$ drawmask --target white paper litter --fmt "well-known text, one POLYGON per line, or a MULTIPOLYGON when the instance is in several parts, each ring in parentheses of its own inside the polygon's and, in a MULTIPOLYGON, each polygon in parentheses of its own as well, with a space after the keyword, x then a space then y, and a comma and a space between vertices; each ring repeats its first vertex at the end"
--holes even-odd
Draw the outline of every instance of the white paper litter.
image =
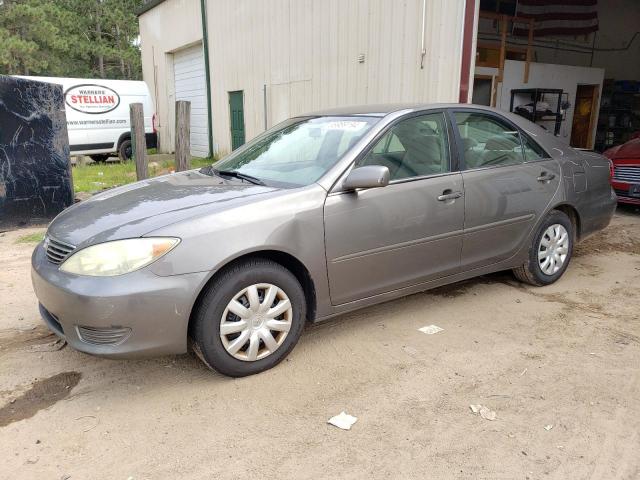
POLYGON ((356 423, 357 417, 346 414, 343 410, 340 414, 333 417, 328 420, 328 423, 341 429, 346 430, 350 430, 352 426, 356 423))
POLYGON ((487 407, 483 406, 480 410, 480 416, 486 420, 492 421, 496 420, 497 416, 496 412, 491 410, 487 407))
POLYGON ((554 426, 553 424, 549 424, 545 426, 544 429, 548 431, 552 429, 554 426))
POLYGON ((418 329, 419 331, 430 335, 443 331, 444 329, 435 325, 427 325, 429 326, 422 327, 418 329))
POLYGON ((496 420, 497 416, 496 412, 492 410, 485 406, 478 404, 473 404, 469 406, 472 412, 472 413, 477 415, 479 413, 482 418, 486 420, 492 421, 496 420))

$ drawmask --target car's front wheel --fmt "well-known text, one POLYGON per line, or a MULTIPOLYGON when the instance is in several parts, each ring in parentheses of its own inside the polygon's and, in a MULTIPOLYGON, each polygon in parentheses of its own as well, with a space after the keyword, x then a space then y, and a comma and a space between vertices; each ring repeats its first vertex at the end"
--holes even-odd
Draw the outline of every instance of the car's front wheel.
POLYGON ((531 244, 528 263, 513 270, 515 275, 521 281, 538 286, 550 285, 560 278, 568 266, 572 255, 574 234, 572 222, 564 212, 553 210, 539 226, 531 244))
POLYGON ((210 367, 226 375, 238 377, 254 374, 273 367, 283 360, 296 344, 302 332, 306 316, 306 306, 304 292, 296 277, 281 265, 266 259, 251 259, 236 264, 220 273, 204 293, 199 303, 190 332, 193 347, 200 358, 210 367))

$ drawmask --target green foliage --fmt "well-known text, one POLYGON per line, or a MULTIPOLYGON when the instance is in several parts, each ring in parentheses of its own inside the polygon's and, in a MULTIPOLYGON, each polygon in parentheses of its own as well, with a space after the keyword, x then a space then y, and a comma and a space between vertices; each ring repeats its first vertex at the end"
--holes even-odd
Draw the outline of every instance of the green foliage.
MULTIPOLYGON (((98 164, 94 163, 81 166, 77 166, 73 167, 73 182, 75 192, 96 192, 116 186, 128 184, 136 181, 135 161, 128 161, 126 162, 111 162, 98 164)), ((164 160, 156 163, 151 156, 148 176, 153 177, 169 173, 175 168, 175 164, 173 160, 164 160)), ((192 157, 191 162, 191 168, 194 169, 206 166, 211 165, 212 161, 211 159, 192 157)))
POLYGON ((45 232, 43 231, 38 231, 40 232, 36 232, 29 234, 21 236, 17 239, 16 239, 15 243, 19 244, 26 243, 38 243, 44 239, 45 232))
POLYGON ((109 78, 114 79, 139 79, 141 75, 138 24, 135 13, 144 0, 0 0, 0 74, 109 78))

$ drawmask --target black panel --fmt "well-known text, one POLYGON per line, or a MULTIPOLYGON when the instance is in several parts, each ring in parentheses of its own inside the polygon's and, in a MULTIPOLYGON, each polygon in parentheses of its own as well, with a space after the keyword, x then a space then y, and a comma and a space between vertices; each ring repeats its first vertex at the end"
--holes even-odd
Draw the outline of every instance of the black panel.
POLYGON ((73 203, 72 185, 70 176, 69 151, 62 86, 0 75, 0 227, 48 220, 73 203))
POLYGON ((105 143, 83 144, 76 144, 70 146, 70 151, 73 152, 81 151, 100 150, 111 148, 113 148, 113 142, 107 142, 105 143))
POLYGON ((157 134, 155 133, 146 133, 145 136, 146 144, 147 148, 157 148, 157 134))

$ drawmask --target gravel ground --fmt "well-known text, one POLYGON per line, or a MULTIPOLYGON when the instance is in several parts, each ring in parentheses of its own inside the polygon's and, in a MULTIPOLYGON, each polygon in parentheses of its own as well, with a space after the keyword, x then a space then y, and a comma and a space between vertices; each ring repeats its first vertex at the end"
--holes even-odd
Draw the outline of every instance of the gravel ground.
POLYGON ((537 289, 517 283, 509 273, 490 275, 370 308, 309 327, 287 361, 269 372, 243 379, 229 379, 209 371, 192 355, 137 361, 117 361, 94 358, 61 346, 40 322, 29 276, 29 259, 34 243, 17 243, 19 238, 43 230, 35 228, 0 233, 0 479, 38 479, 289 478, 302 479, 333 478, 640 479, 640 211, 622 208, 607 230, 581 243, 565 276, 554 285, 537 289), (342 431, 325 422, 343 410, 359 419, 350 431, 342 431), (481 404, 497 414, 490 422, 470 410, 471 405, 481 404), (432 336, 417 329, 433 323, 445 329, 432 336))

